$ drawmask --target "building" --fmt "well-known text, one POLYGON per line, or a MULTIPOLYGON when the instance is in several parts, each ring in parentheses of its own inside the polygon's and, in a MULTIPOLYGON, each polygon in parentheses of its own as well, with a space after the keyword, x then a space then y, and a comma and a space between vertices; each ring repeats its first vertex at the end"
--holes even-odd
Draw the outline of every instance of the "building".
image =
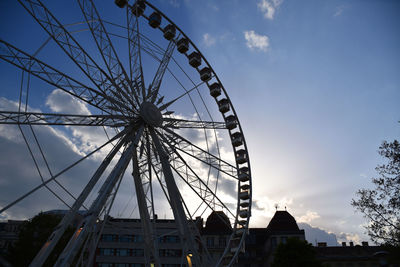
POLYGON ((238 264, 239 266, 248 267, 269 266, 273 259, 273 252, 280 243, 286 243, 288 238, 298 238, 305 241, 305 235, 304 230, 300 230, 294 217, 286 211, 276 211, 276 212, 266 228, 250 228, 245 244, 245 250, 244 254, 240 255, 238 264))
POLYGON ((22 225, 27 221, 21 220, 9 220, 6 222, 0 222, 0 255, 5 255, 8 251, 8 249, 14 245, 18 240, 19 233, 21 229, 22 225))

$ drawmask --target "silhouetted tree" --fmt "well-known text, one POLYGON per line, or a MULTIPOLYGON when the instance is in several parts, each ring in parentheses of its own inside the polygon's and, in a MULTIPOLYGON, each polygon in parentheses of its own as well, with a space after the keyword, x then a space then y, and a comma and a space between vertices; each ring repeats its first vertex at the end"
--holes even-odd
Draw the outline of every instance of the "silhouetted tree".
POLYGON ((358 198, 352 200, 351 204, 365 216, 368 220, 368 224, 366 228, 371 239, 378 244, 387 244, 396 246, 400 246, 400 143, 396 140, 390 143, 384 141, 377 152, 388 161, 386 164, 379 165, 375 168, 379 175, 378 179, 373 177, 372 181, 375 187, 374 189, 360 189, 357 193, 358 198))
MULTIPOLYGON (((41 248, 60 221, 63 216, 57 215, 40 213, 34 217, 23 225, 19 234, 19 238, 15 245, 10 250, 7 256, 7 260, 14 266, 28 266, 41 248)), ((72 236, 73 228, 68 228, 56 246, 46 262, 43 266, 53 266, 59 255, 69 239, 72 236)))
POLYGON ((271 266, 274 267, 317 267, 322 266, 320 262, 316 259, 315 251, 312 246, 307 241, 301 240, 297 238, 288 238, 286 243, 284 245, 283 243, 279 244, 275 251, 274 255, 274 259, 271 266))

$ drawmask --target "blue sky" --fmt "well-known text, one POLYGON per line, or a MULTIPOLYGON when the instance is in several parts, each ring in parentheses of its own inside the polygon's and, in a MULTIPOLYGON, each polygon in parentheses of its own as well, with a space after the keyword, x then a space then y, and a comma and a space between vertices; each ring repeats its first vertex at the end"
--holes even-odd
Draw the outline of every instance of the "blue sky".
MULTIPOLYGON (((376 150, 382 141, 399 138, 400 88, 400 48, 399 19, 400 5, 399 1, 343 1, 321 1, 317 0, 297 1, 281 0, 229 1, 161 0, 152 2, 183 30, 201 50, 216 72, 227 90, 239 117, 246 139, 250 154, 253 176, 253 196, 255 203, 251 225, 255 227, 265 227, 274 213, 276 202, 282 208, 286 207, 297 220, 336 234, 338 240, 353 240, 357 242, 367 239, 362 226, 365 222, 360 214, 355 213, 350 203, 359 188, 371 186, 370 178, 375 175, 374 167, 381 162, 376 150)), ((0 38, 5 40, 32 53, 47 36, 41 31, 14 1, 1 1, 0 38)), ((18 99, 18 72, 9 70, 8 64, 0 62, 2 87, 0 95, 4 104, 18 99)), ((102 1, 98 11, 108 20, 119 20, 120 10, 102 1)), ((63 24, 76 21, 72 11, 77 9, 64 2, 58 2, 49 7, 71 11, 63 13, 63 24)), ((39 104, 41 99, 47 98, 53 87, 37 96, 36 108, 47 110, 50 105, 39 104)), ((2 142, 3 151, 13 154, 9 139, 5 138, 2 142)), ((44 56, 49 61, 61 66, 62 61, 44 56)))

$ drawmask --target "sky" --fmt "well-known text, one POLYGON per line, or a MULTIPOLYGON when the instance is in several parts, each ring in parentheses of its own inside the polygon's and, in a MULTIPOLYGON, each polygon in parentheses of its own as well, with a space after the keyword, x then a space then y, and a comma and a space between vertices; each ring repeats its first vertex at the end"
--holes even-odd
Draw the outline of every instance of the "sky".
MULTIPOLYGON (((305 227, 323 232, 328 240, 334 234, 338 241, 360 241, 368 240, 363 227, 367 222, 350 204, 358 188, 372 188, 371 177, 376 176, 375 167, 382 162, 377 150, 382 141, 398 139, 400 132, 400 33, 399 1, 357 0, 350 1, 340 0, 321 1, 265 0, 246 1, 228 0, 160 0, 151 2, 180 27, 196 45, 211 65, 226 89, 239 118, 246 140, 251 161, 253 193, 252 227, 266 227, 275 210, 275 205, 288 210, 305 227)), ((27 182, 34 166, 17 128, 0 125, 0 137, 1 195, 11 198, 31 188, 34 183, 27 182)), ((69 129, 65 131, 56 127, 42 127, 43 145, 48 147, 48 156, 57 170, 64 159, 75 159, 106 140, 102 130, 69 129)), ((0 38, 32 53, 46 40, 46 35, 15 1, 0 1, 0 38)), ((84 103, 73 100, 50 86, 43 87, 33 79, 31 85, 40 87, 30 100, 31 110, 75 112, 86 115, 91 112, 84 103)), ((0 60, 0 110, 16 109, 21 73, 7 63, 0 60)), ((32 204, 32 210, 54 208, 48 196, 39 194, 0 218, 25 218, 31 216, 27 209, 32 204)), ((76 9, 68 0, 48 4, 65 24, 83 20, 74 16, 76 9)), ((44 53, 40 53, 41 59, 66 69, 74 76, 79 72, 54 55, 57 51, 54 44, 49 44, 44 53)), ((103 1, 97 6, 104 19, 111 21, 121 21, 120 9, 103 1)), ((69 174, 71 177, 93 172, 95 163, 101 160, 105 153, 89 160, 69 174)), ((63 181, 77 194, 81 182, 64 177, 63 181)), ((121 188, 123 194, 130 199, 128 188, 121 188)))

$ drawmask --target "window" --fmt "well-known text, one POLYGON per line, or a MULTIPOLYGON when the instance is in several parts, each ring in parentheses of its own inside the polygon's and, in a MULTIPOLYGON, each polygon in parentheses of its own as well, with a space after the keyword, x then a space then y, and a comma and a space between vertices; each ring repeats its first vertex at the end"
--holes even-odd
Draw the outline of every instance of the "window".
POLYGON ((132 249, 132 256, 140 257, 144 256, 144 250, 142 249, 132 249))
POLYGON ((219 236, 219 246, 221 247, 225 247, 226 245, 226 237, 224 236, 219 236))
POLYGON ((214 237, 207 237, 207 247, 214 247, 214 237))
POLYGON ((160 249, 159 252, 159 256, 164 257, 180 257, 182 255, 182 251, 177 249, 160 249))
POLYGON ((114 255, 114 249, 110 248, 100 248, 100 255, 109 256, 114 255))
POLYGON ((288 237, 285 236, 281 237, 281 242, 284 244, 286 244, 287 240, 287 238, 288 237))
POLYGON ((116 242, 118 237, 117 235, 109 234, 103 234, 101 238, 101 241, 104 242, 116 242))
POLYGON ((128 263, 116 263, 115 262, 114 267, 130 267, 130 264, 128 263))
POLYGON ((136 243, 142 243, 143 241, 143 236, 141 235, 134 235, 133 238, 133 242, 136 243))
POLYGON ((100 267, 113 267, 113 264, 111 263, 98 263, 97 266, 100 267))
POLYGON ((116 255, 119 256, 130 256, 130 250, 125 248, 117 248, 116 251, 116 255))
POLYGON ((122 235, 119 237, 119 241, 122 242, 133 242, 133 235, 122 235))
POLYGON ((179 236, 169 235, 165 235, 167 236, 163 236, 159 237, 159 242, 162 243, 179 243, 180 241, 179 236))

